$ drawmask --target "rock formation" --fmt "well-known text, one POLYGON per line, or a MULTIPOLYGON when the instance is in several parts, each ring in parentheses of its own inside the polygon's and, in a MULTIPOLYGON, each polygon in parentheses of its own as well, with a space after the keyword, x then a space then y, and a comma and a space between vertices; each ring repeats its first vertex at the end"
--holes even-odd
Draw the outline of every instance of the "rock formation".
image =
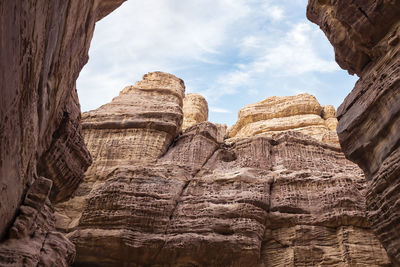
POLYGON ((278 133, 290 131, 294 131, 303 133, 323 142, 337 144, 336 125, 337 125, 336 112, 333 106, 321 106, 318 102, 315 97, 308 94, 301 94, 301 95, 285 97, 278 97, 274 96, 257 103, 248 105, 243 108, 239 111, 238 120, 236 124, 232 126, 228 133, 229 138, 241 138, 259 135, 268 136, 278 133))
POLYGON ((208 104, 204 97, 199 94, 186 94, 184 99, 183 102, 183 108, 184 118, 182 128, 182 130, 186 130, 189 127, 201 122, 208 121, 208 104))
MULTIPOLYGON (((337 146, 322 142, 298 132, 284 132, 270 136, 251 136, 223 141, 227 128, 207 122, 200 122, 189 127, 178 135, 182 120, 180 111, 184 90, 183 81, 171 75, 157 72, 145 75, 142 81, 124 89, 112 102, 83 115, 83 134, 94 161, 84 181, 70 200, 56 205, 57 226, 77 246, 76 265, 117 266, 302 266, 328 265, 337 266, 363 265, 368 266, 386 266, 390 264, 384 249, 371 231, 365 215, 364 193, 365 181, 358 167, 345 159, 337 146), (156 152, 135 154, 157 144, 156 152)), ((321 120, 332 118, 335 109, 320 107, 313 96, 301 95, 296 97, 282 98, 278 106, 270 105, 272 111, 287 106, 296 112, 314 107, 321 120), (294 103, 304 103, 296 107, 294 103)), ((197 108, 187 108, 191 117, 197 108)))
MULTIPOLYGON (((346 156, 358 163, 370 181, 366 183, 358 168, 344 158, 331 133, 336 124, 332 107, 322 107, 308 96, 280 99, 274 98, 251 106, 248 113, 245 108, 228 143, 224 138, 227 128, 206 121, 192 125, 181 133, 184 86, 181 80, 171 75, 157 72, 146 75, 142 81, 124 89, 111 103, 84 115, 83 136, 75 84, 79 72, 88 59, 88 50, 95 23, 121 4, 123 0, 79 0, 27 1, 2 0, 0 6, 0 42, 0 82, 2 90, 0 118, 0 266, 68 266, 76 259, 75 265, 122 266, 162 265, 167 266, 383 266, 400 265, 399 192, 399 106, 400 0, 365 1, 355 0, 345 1, 309 0, 307 16, 320 26, 333 45, 339 66, 362 77, 338 111, 338 134, 346 156), (302 116, 299 123, 287 123, 292 116, 302 116), (92 160, 83 142, 93 154, 94 165, 86 171, 92 160), (375 234, 379 237, 391 258, 391 263, 375 234), (323 128, 328 134, 317 132, 323 128)), ((198 106, 199 114, 205 109, 198 106)))
POLYGON ((396 266, 400 266, 400 210, 399 199, 400 191, 399 166, 400 122, 399 117, 400 109, 400 1, 374 1, 370 0, 360 1, 318 1, 310 0, 307 9, 308 18, 320 26, 334 47, 336 60, 341 67, 352 73, 356 73, 360 78, 353 90, 338 109, 339 124, 337 129, 341 145, 346 156, 362 168, 369 182, 367 186, 367 203, 368 217, 374 231, 381 241, 396 266))
POLYGON ((74 255, 74 246, 59 233, 55 232, 50 201, 63 201, 72 194, 83 179, 83 174, 92 161, 80 133, 80 109, 75 90, 75 82, 81 69, 88 59, 88 50, 96 21, 120 5, 124 0, 92 0, 84 1, 76 0, 28 1, 1 0, 0 5, 0 71, 1 96, 0 114, 0 265, 25 266, 52 265, 52 260, 57 259, 57 266, 65 266, 73 261, 74 255))
POLYGON ((181 129, 183 115, 182 110, 182 101, 185 89, 183 81, 169 74, 157 72, 144 75, 143 80, 132 86, 125 87, 118 97, 114 98, 112 102, 92 111, 83 114, 82 122, 83 134, 94 161, 86 173, 86 179, 97 178, 117 166, 124 165, 132 165, 138 162, 144 162, 153 161, 165 153, 169 145, 181 129))

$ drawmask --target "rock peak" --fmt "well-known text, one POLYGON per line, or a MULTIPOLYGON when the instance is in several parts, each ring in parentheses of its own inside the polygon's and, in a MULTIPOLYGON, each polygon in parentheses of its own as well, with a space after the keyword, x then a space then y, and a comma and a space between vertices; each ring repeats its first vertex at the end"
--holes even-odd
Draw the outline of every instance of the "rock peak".
POLYGON ((335 110, 333 106, 321 106, 315 97, 307 93, 297 95, 281 97, 277 96, 269 97, 259 102, 248 105, 241 109, 238 114, 238 121, 228 130, 228 138, 241 138, 259 135, 270 136, 277 133, 289 131, 294 131, 303 133, 312 137, 319 141, 338 145, 337 135, 335 131, 337 123, 336 114, 335 110))
POLYGON ((202 95, 195 93, 188 93, 190 94, 186 94, 184 99, 183 106, 184 119, 182 127, 182 130, 185 130, 190 127, 198 123, 208 121, 208 104, 206 100, 202 95))

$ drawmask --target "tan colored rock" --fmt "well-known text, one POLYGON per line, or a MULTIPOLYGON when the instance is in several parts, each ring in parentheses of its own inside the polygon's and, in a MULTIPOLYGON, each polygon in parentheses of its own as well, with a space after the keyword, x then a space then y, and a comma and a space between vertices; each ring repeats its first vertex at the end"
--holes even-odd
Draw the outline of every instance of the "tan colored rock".
POLYGON ((328 106, 322 106, 323 110, 322 112, 322 116, 325 121, 326 126, 332 131, 335 133, 336 133, 336 129, 337 127, 338 121, 336 117, 336 111, 334 107, 330 105, 326 105, 328 106))
POLYGON ((399 158, 400 128, 399 112, 400 92, 400 1, 378 1, 368 0, 360 1, 352 0, 324 1, 310 0, 307 9, 307 15, 309 19, 320 26, 334 47, 336 60, 341 67, 360 76, 353 90, 346 98, 338 110, 339 123, 337 129, 341 145, 346 156, 361 167, 369 181, 366 196, 368 215, 372 228, 381 241, 390 256, 394 266, 400 266, 400 208, 399 204, 400 186, 399 174, 400 170, 399 158))
POLYGON ((183 103, 183 112, 184 116, 182 128, 183 131, 192 126, 198 123, 208 121, 208 104, 204 97, 199 94, 186 94, 183 103))
POLYGON ((135 85, 125 87, 118 96, 113 99, 111 103, 106 104, 95 110, 84 113, 82 118, 83 134, 94 161, 86 173, 86 181, 94 181, 107 175, 115 166, 130 165, 140 162, 154 161, 166 152, 169 145, 181 129, 183 116, 182 111, 182 99, 184 95, 185 86, 182 80, 170 74, 159 72, 153 72, 143 76, 143 80, 135 83, 135 85))
POLYGON ((225 124, 214 123, 214 124, 217 128, 217 138, 218 142, 223 143, 227 135, 228 129, 227 125, 225 124))
POLYGON ((240 110, 237 123, 229 129, 228 134, 229 138, 242 138, 260 135, 269 136, 282 132, 289 131, 296 131, 311 136, 320 141, 338 144, 338 140, 334 138, 335 132, 337 122, 334 106, 320 106, 315 97, 308 94, 300 94, 302 95, 283 97, 271 97, 254 104, 248 105, 240 110))

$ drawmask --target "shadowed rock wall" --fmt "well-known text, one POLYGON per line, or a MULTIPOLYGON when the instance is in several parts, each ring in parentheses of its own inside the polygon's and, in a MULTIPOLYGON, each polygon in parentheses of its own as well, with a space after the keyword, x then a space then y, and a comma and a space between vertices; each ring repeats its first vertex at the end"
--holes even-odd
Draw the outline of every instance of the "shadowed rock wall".
POLYGON ((340 66, 352 73, 356 73, 360 78, 353 89, 338 110, 339 125, 337 129, 341 145, 346 156, 362 168, 369 182, 367 188, 367 202, 368 218, 372 224, 372 228, 382 242, 392 259, 394 264, 400 266, 400 206, 399 202, 400 188, 400 167, 399 163, 400 123, 400 1, 377 1, 367 0, 359 1, 355 0, 349 1, 318 1, 310 0, 307 9, 308 18, 320 26, 334 47, 336 60, 340 66))
POLYGON ((81 69, 88 59, 88 51, 96 20, 102 17, 121 4, 123 0, 82 0, 26 1, 4 0, 0 2, 0 81, 1 87, 0 110, 0 241, 0 264, 17 266, 23 263, 28 266, 51 265, 51 257, 57 258, 60 267, 72 262, 74 255, 74 245, 54 230, 51 204, 49 200, 58 201, 68 198, 83 179, 84 172, 92 161, 84 144, 79 125, 80 109, 75 89, 75 82, 81 69))

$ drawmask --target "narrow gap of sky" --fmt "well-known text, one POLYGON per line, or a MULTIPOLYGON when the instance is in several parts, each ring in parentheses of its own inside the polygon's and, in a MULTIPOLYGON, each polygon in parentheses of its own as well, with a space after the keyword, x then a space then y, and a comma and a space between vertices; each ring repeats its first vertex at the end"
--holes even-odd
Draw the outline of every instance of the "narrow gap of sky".
POLYGON ((89 53, 90 58, 88 63, 81 72, 77 85, 82 111, 94 109, 110 101, 126 86, 140 80, 143 74, 153 71, 162 71, 171 73, 184 80, 187 93, 194 92, 199 93, 206 97, 209 105, 209 121, 231 125, 235 123, 239 109, 248 104, 260 101, 270 96, 279 96, 292 95, 306 92, 316 96, 322 105, 333 105, 337 108, 354 85, 356 78, 341 70, 335 62, 333 49, 321 30, 315 25, 308 21, 305 16, 307 0, 150 0, 144 1, 130 0, 97 24, 89 53))

